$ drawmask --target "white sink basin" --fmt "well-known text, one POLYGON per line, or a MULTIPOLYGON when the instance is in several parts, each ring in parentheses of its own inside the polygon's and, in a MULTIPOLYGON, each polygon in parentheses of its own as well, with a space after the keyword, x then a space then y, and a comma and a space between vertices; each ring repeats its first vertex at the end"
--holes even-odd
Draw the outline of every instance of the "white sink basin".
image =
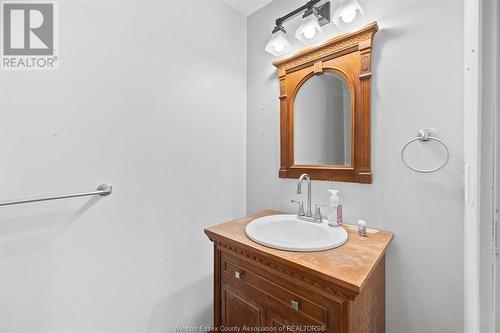
POLYGON ((324 223, 305 222, 297 219, 296 215, 273 215, 255 219, 246 226, 246 235, 252 240, 262 245, 277 249, 291 251, 305 252, 326 250, 340 246, 346 242, 348 238, 346 230, 342 227, 331 227, 324 223))

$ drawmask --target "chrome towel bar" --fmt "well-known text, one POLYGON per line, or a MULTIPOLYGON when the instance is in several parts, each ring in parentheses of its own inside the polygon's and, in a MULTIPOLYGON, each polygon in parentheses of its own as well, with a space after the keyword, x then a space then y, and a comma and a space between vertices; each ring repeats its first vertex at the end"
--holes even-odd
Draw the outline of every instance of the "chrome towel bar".
POLYGON ((109 184, 102 184, 98 186, 96 191, 71 194, 61 195, 49 197, 39 198, 26 199, 22 200, 16 200, 10 201, 0 202, 0 206, 4 206, 36 202, 62 199, 96 195, 105 196, 112 194, 112 186, 109 184))

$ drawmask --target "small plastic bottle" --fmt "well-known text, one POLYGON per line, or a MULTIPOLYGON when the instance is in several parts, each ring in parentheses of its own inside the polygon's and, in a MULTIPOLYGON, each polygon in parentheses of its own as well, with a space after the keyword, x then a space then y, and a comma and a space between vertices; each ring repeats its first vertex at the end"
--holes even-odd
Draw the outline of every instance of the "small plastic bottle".
POLYGON ((358 234, 363 237, 365 237, 367 236, 366 231, 366 222, 362 220, 359 220, 358 223, 358 234))
POLYGON ((342 212, 342 204, 340 203, 340 199, 337 190, 328 190, 331 194, 330 199, 330 203, 328 209, 327 218, 328 216, 328 224, 331 226, 339 226, 343 225, 342 212))

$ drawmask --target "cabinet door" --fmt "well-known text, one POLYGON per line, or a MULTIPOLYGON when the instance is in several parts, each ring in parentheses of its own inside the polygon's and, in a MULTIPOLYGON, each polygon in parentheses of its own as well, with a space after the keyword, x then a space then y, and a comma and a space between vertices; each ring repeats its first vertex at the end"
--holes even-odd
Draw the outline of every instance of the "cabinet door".
POLYGON ((275 328, 275 331, 282 332, 292 332, 294 327, 296 327, 299 325, 296 320, 291 319, 277 311, 274 308, 268 307, 267 320, 266 326, 269 327, 275 328))
POLYGON ((263 327, 265 324, 265 308, 257 300, 246 294, 242 293, 223 282, 221 290, 221 324, 226 327, 236 327, 240 328, 247 327, 263 327))
POLYGON ((307 317, 302 315, 298 312, 279 306, 274 306, 270 305, 266 307, 266 327, 273 328, 275 332, 326 332, 327 328, 323 325, 307 317))

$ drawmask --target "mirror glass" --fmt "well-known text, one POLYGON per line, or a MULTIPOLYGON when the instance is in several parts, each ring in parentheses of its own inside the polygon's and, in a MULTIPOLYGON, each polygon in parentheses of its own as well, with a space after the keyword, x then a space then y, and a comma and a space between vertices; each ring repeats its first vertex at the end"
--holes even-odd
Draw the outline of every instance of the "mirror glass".
POLYGON ((294 105, 294 164, 323 165, 342 165, 347 166, 351 165, 351 94, 348 84, 340 75, 330 72, 326 72, 321 75, 316 75, 308 79, 300 88, 295 98, 294 105))

